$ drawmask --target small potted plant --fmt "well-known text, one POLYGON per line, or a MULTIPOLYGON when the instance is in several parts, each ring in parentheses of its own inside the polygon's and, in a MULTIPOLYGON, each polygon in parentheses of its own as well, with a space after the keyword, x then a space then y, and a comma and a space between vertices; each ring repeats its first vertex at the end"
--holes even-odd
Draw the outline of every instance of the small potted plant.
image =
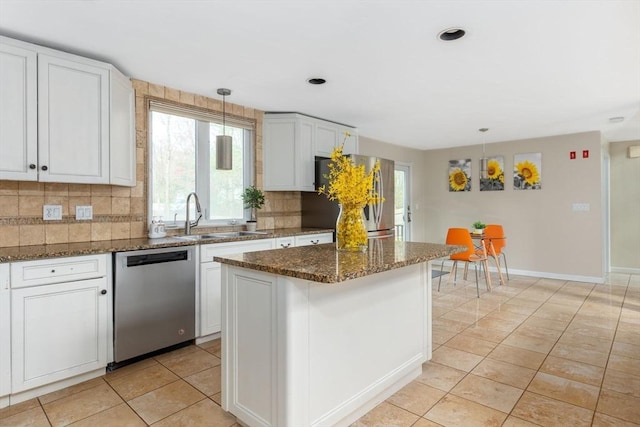
POLYGON ((474 228, 474 234, 482 234, 484 233, 484 229, 486 226, 487 225, 480 221, 477 221, 472 224, 472 225, 474 228))
POLYGON ((265 197, 263 192, 259 189, 252 185, 252 186, 245 188, 244 192, 242 195, 245 210, 246 209, 250 209, 251 214, 251 218, 246 224, 247 230, 251 231, 255 231, 257 223, 257 219, 256 215, 258 209, 262 208, 265 202, 265 197))

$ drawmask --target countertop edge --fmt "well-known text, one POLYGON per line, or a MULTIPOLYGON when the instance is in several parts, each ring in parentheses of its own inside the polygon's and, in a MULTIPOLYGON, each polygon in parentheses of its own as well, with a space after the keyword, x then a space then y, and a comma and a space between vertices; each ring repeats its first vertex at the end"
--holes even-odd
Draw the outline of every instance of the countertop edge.
MULTIPOLYGON (((397 261, 377 264, 367 263, 366 267, 346 272, 332 273, 326 273, 310 271, 308 261, 298 267, 287 265, 278 265, 276 261, 269 262, 267 253, 281 254, 282 249, 254 252, 255 256, 262 254, 261 260, 253 262, 242 255, 214 256, 214 261, 233 266, 279 275, 328 284, 333 284, 371 275, 441 258, 467 250, 466 246, 457 246, 433 243, 407 242, 399 242, 399 244, 410 245, 429 245, 429 252, 397 261)), ((336 252, 334 243, 310 247, 284 249, 291 252, 295 250, 309 251, 313 248, 332 247, 338 257, 341 253, 344 257, 369 256, 365 254, 336 252)), ((340 263, 336 259, 336 264, 340 263)), ((309 257, 301 257, 307 259, 309 257)))
POLYGON ((41 259, 67 257, 139 250, 172 247, 191 246, 257 240, 314 234, 333 233, 333 229, 291 228, 260 230, 268 233, 263 235, 205 239, 197 241, 182 239, 172 236, 154 239, 145 238, 133 239, 121 239, 53 244, 25 246, 14 246, 0 247, 0 264, 41 259))

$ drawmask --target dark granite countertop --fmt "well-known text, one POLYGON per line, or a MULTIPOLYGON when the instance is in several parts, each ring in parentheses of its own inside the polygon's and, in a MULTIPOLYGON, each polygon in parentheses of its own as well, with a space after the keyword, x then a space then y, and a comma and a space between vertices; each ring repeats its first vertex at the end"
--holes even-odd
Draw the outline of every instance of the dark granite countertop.
POLYGON ((367 252, 351 252, 337 251, 334 244, 327 244, 279 249, 221 256, 215 256, 214 261, 236 266, 323 283, 336 283, 435 259, 466 250, 466 247, 431 243, 407 242, 396 242, 390 239, 371 240, 367 252))
MULTIPOLYGON (((176 238, 169 236, 164 238, 154 239, 144 238, 70 243, 8 247, 0 247, 0 263, 60 257, 86 255, 93 254, 169 247, 190 246, 194 245, 274 238, 301 235, 334 232, 330 229, 306 228, 287 228, 283 229, 260 230, 268 234, 236 237, 214 238, 195 241, 176 238)), ((200 230, 194 230, 194 234, 198 234, 200 230)))

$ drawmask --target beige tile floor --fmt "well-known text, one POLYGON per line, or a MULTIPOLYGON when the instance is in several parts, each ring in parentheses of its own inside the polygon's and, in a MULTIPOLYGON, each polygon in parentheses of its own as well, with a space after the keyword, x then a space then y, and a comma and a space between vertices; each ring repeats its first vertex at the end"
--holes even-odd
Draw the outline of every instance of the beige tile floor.
MULTIPOLYGON (((460 281, 455 285, 449 283, 433 293, 433 359, 424 364, 422 375, 357 421, 353 426, 464 426, 640 426, 640 275, 611 275, 606 285, 512 276, 506 286, 495 286, 492 292, 482 292, 480 299, 476 298, 475 283, 460 281)), ((0 427, 32 426, 239 426, 234 417, 220 409, 220 342, 214 341, 198 346, 190 346, 119 369, 102 377, 0 410, 0 427)))

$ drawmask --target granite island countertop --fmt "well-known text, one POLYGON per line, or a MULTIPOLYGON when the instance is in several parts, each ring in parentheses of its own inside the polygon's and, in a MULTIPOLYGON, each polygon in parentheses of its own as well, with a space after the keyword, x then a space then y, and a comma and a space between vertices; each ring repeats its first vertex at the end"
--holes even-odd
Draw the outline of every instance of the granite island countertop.
POLYGON ((370 240, 369 249, 365 252, 354 252, 336 251, 335 243, 310 246, 306 246, 221 256, 215 256, 214 261, 230 265, 286 276, 323 283, 336 283, 431 260, 448 256, 454 253, 465 251, 467 247, 432 243, 410 242, 398 242, 391 239, 370 240))
MULTIPOLYGON (((52 258, 138 250, 168 247, 190 246, 202 244, 221 243, 293 236, 334 232, 330 229, 306 228, 284 228, 278 229, 258 230, 267 234, 245 236, 204 239, 196 241, 183 239, 172 236, 153 239, 145 238, 66 243, 7 247, 0 247, 0 263, 52 258)), ((193 234, 206 233, 203 229, 196 229, 193 234)), ((222 230, 214 232, 224 232, 229 230, 222 230)))

